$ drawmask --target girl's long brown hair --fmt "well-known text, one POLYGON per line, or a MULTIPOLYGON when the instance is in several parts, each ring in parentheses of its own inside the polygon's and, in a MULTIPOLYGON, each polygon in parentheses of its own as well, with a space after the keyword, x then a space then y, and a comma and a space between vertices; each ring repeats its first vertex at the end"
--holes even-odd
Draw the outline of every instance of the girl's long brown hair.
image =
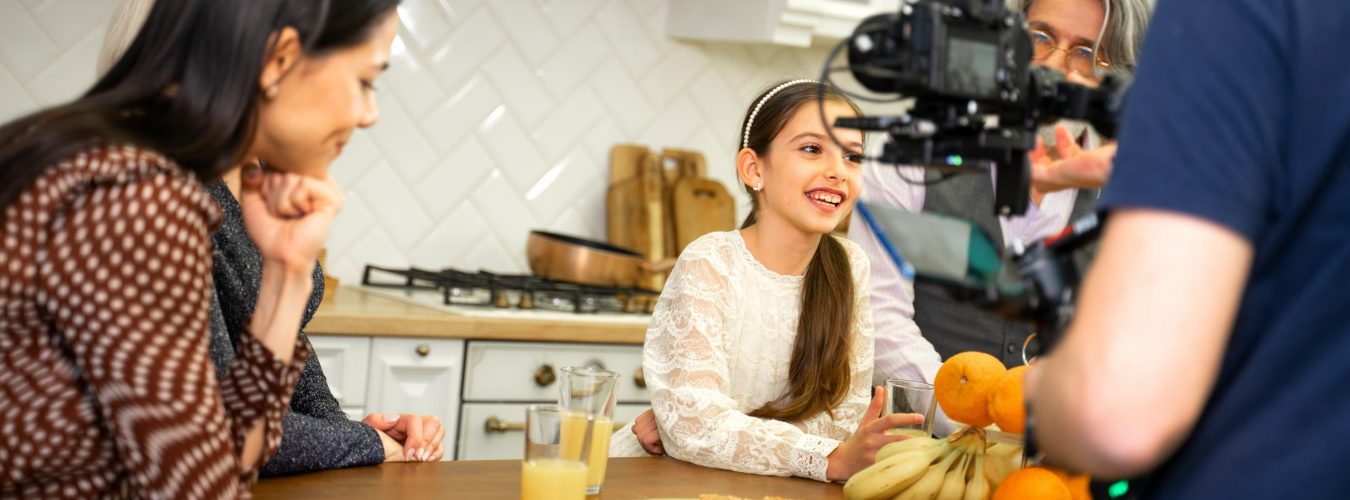
MULTIPOLYGON (((825 412, 833 417, 833 409, 843 402, 850 388, 852 368, 849 356, 852 341, 851 330, 854 299, 854 285, 848 256, 841 244, 829 235, 824 235, 805 273, 797 331, 789 366, 789 384, 785 394, 749 414, 752 416, 794 422, 825 412)), ((767 156, 773 140, 800 107, 823 105, 816 100, 821 89, 818 84, 798 83, 783 88, 762 104, 749 131, 747 146, 762 158, 767 156)), ((844 102, 860 115, 860 110, 849 98, 835 88, 827 85, 823 88, 825 102, 844 102)), ((759 207, 755 192, 745 185, 752 202, 751 209, 741 228, 755 224, 759 207)), ((742 124, 743 134, 752 109, 770 91, 766 90, 753 101, 742 124)))

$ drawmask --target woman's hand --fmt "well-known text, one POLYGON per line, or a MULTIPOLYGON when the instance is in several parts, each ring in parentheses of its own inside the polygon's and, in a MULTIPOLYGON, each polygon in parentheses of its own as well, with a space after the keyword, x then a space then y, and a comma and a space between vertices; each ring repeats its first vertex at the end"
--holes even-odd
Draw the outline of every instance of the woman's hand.
POLYGON ((894 414, 880 416, 885 399, 882 387, 875 387, 872 401, 853 435, 839 445, 828 457, 827 479, 834 481, 845 480, 874 463, 876 452, 888 443, 909 439, 908 435, 887 435, 886 431, 894 428, 922 423, 924 419, 923 415, 915 414, 894 414))
POLYGON ((1032 192, 1042 195, 1070 188, 1085 189, 1096 189, 1104 186, 1110 175, 1117 146, 1114 141, 1090 150, 1083 150, 1073 138, 1067 128, 1061 125, 1055 127, 1056 144, 1053 149, 1047 148, 1038 138, 1037 148, 1028 153, 1032 168, 1032 192))
POLYGON ((664 454, 658 427, 655 419, 653 410, 649 409, 638 416, 635 420, 631 429, 637 438, 638 442, 646 452, 652 455, 660 456, 664 454))
POLYGON ((384 451, 384 462, 402 462, 406 461, 406 456, 401 443, 382 431, 375 429, 375 431, 379 437, 384 451))
POLYGON ((313 267, 319 251, 325 242, 334 219, 343 204, 343 195, 331 176, 326 174, 323 178, 315 178, 252 166, 244 168, 241 180, 240 202, 249 236, 258 248, 266 264, 280 265, 283 270, 309 272, 313 267))
MULTIPOLYGON (((371 413, 362 421, 391 438, 398 443, 403 454, 402 461, 416 462, 421 461, 440 461, 444 454, 443 441, 445 430, 439 418, 432 416, 423 416, 411 414, 387 415, 379 413, 371 413)), ((386 444, 386 456, 387 462, 391 448, 386 444)))

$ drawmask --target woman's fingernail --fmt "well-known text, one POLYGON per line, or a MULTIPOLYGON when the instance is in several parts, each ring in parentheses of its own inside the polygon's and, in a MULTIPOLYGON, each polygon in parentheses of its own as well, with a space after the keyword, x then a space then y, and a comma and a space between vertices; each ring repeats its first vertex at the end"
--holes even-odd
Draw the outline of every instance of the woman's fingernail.
POLYGON ((399 415, 393 415, 391 416, 386 416, 385 419, 386 423, 390 423, 391 424, 397 422, 399 418, 399 415))
POLYGON ((405 454, 405 460, 410 461, 414 461, 416 457, 416 450, 407 450, 405 454))

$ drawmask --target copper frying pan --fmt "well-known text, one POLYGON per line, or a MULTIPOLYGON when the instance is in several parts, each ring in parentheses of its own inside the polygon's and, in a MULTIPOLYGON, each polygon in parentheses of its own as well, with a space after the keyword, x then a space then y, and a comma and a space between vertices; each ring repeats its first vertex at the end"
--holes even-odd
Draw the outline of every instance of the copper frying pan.
POLYGON ((543 231, 532 230, 527 241, 527 257, 530 268, 535 274, 549 279, 586 285, 629 288, 642 286, 650 275, 647 262, 642 256, 630 250, 587 239, 543 231))

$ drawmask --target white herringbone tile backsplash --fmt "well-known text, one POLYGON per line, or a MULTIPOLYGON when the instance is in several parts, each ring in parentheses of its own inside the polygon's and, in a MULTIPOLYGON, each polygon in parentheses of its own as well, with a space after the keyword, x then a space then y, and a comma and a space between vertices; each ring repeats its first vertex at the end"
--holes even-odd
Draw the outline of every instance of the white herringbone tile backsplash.
MULTIPOLYGON (((755 94, 774 80, 818 76, 826 51, 758 45, 695 43, 671 39, 663 33, 668 0, 404 0, 400 9, 402 24, 391 68, 380 84, 381 121, 373 128, 358 132, 332 170, 349 197, 328 241, 328 270, 350 284, 357 281, 365 263, 528 272, 524 245, 529 229, 542 228, 602 240, 609 148, 618 142, 701 150, 708 158, 709 173, 735 193, 742 211, 746 203, 732 168, 740 117, 755 94)), ((94 64, 113 4, 111 0, 0 0, 0 122, 76 96, 93 83, 94 64)))

